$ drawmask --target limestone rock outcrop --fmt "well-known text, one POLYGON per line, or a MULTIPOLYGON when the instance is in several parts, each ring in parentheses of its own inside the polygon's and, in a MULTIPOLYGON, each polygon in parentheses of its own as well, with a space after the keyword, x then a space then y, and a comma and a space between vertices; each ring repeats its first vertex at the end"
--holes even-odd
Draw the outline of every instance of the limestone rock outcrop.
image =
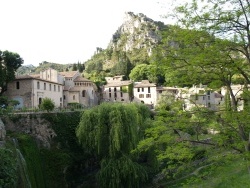
POLYGON ((5 124, 6 130, 7 130, 29 134, 35 138, 39 146, 40 145, 44 147, 49 148, 50 148, 50 143, 52 138, 56 136, 56 134, 54 130, 51 127, 50 123, 43 118, 39 117, 39 115, 34 116, 28 115, 21 115, 23 116, 14 121, 9 119, 6 119, 6 126, 5 124))
POLYGON ((148 52, 149 56, 152 48, 161 41, 161 37, 158 33, 164 23, 155 21, 149 18, 145 15, 141 13, 137 15, 132 12, 126 12, 125 15, 123 24, 121 25, 113 36, 108 48, 119 48, 126 52, 131 51, 134 49, 146 48, 148 52))

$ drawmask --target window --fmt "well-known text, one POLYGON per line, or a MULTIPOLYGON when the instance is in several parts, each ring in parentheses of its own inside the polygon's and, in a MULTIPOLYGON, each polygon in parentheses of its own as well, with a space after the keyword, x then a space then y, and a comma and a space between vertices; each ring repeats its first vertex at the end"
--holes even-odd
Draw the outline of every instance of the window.
POLYGON ((144 88, 142 88, 142 92, 144 92, 144 88))
POLYGON ((203 100, 205 100, 205 96, 203 96, 203 100))
POLYGON ((111 98, 111 93, 109 93, 109 98, 111 98))
POLYGON ((114 91, 115 93, 117 90, 115 86, 114 91))
POLYGON ((146 94, 146 98, 151 98, 151 94, 146 94))
POLYGON ((82 97, 85 97, 86 93, 86 91, 84 89, 82 92, 82 97))
POLYGON ((75 95, 73 95, 73 100, 75 100, 75 95))
POLYGON ((54 91, 56 91, 56 85, 54 85, 54 91))
POLYGON ((63 97, 64 101, 66 98, 65 94, 63 97))
POLYGON ((140 88, 137 88, 137 92, 140 92, 140 88))
POLYGON ((123 97, 123 93, 121 91, 120 96, 123 97))
POLYGON ((144 94, 139 94, 139 98, 144 98, 144 94))
POLYGON ((109 88, 109 92, 111 92, 111 88, 109 88))
POLYGON ((148 87, 148 93, 150 93, 150 87, 148 87))
POLYGON ((49 84, 49 89, 51 92, 51 84, 49 84))
POLYGON ((37 82, 37 89, 40 89, 40 84, 41 83, 37 82))
POLYGON ((210 100, 210 96, 208 96, 208 100, 210 100))
POLYGON ((211 107, 210 101, 208 104, 208 107, 211 107))
POLYGON ((117 97, 117 93, 115 91, 114 96, 116 99, 117 97))
POLYGON ((20 83, 18 82, 16 82, 16 89, 20 89, 20 83))
POLYGON ((62 102, 62 98, 60 96, 60 102, 62 102))
POLYGON ((44 90, 46 90, 46 83, 44 83, 44 90))
POLYGON ((58 86, 58 92, 60 92, 60 86, 58 86))

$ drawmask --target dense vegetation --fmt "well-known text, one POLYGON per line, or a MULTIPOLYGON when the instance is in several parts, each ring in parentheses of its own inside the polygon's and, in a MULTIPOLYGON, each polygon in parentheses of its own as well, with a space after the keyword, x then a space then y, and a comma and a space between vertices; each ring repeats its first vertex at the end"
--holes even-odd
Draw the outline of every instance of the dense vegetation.
MULTIPOLYGON (((208 187, 238 187, 249 186, 250 160, 250 142, 249 138, 250 126, 249 106, 250 96, 249 90, 250 58, 250 24, 250 6, 248 0, 222 0, 208 1, 208 4, 202 4, 200 0, 195 0, 191 3, 175 8, 176 17, 181 25, 160 27, 159 33, 163 39, 154 48, 149 58, 146 48, 135 49, 132 53, 122 51, 121 49, 109 48, 99 51, 86 65, 86 71, 93 80, 102 82, 105 76, 109 75, 122 74, 135 80, 148 79, 155 82, 173 86, 188 86, 201 83, 206 84, 211 88, 218 89, 224 85, 227 89, 224 105, 217 111, 210 111, 203 107, 197 106, 189 111, 184 111, 181 100, 175 101, 173 96, 169 95, 162 97, 155 109, 154 115, 150 116, 148 109, 144 105, 124 104, 117 103, 111 104, 104 104, 85 111, 81 114, 77 113, 69 115, 61 114, 47 114, 43 116, 50 122, 57 135, 52 141, 51 149, 39 149, 41 159, 32 152, 36 149, 26 149, 26 147, 34 147, 29 142, 25 142, 26 136, 19 138, 22 150, 29 163, 44 161, 42 175, 30 169, 32 165, 28 165, 28 169, 39 176, 40 181, 45 180, 46 187, 75 187, 79 186, 108 187, 208 187), (233 91, 231 86, 236 83, 244 84, 243 95, 237 96, 233 91), (244 101, 244 107, 242 111, 238 111, 238 104, 239 100, 244 101), (29 161, 29 155, 33 155, 36 160, 29 161), (221 176, 220 180, 215 176, 221 176)), ((0 156, 5 160, 7 165, 0 168, 4 180, 0 182, 5 185, 14 185, 17 180, 16 173, 17 169, 13 162, 13 155, 1 149, 0 156), (11 171, 6 171, 5 167, 11 171)), ((124 35, 118 35, 113 39, 120 42, 121 47, 125 43, 128 36, 124 35)), ((34 178, 31 174, 31 181, 35 187, 34 178)))
POLYGON ((18 53, 11 52, 6 50, 7 51, 1 51, 0 49, 0 97, 7 89, 7 84, 15 79, 15 73, 18 68, 23 64, 23 60, 18 53))

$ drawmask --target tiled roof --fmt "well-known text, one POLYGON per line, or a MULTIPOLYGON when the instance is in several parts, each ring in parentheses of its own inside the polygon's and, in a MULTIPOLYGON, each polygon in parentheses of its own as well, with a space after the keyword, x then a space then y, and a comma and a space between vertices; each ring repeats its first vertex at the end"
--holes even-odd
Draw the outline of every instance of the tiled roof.
POLYGON ((67 72, 59 72, 59 74, 65 77, 72 77, 78 73, 78 71, 69 71, 67 72))
POLYGON ((32 79, 34 78, 29 75, 19 75, 18 76, 17 75, 15 79, 17 80, 26 79, 32 79))
POLYGON ((145 87, 156 87, 156 84, 155 83, 151 83, 147 80, 142 80, 141 82, 137 83, 135 83, 134 88, 145 87))
POLYGON ((216 92, 215 91, 215 96, 214 94, 215 98, 219 98, 224 97, 224 96, 216 92))
POLYGON ((130 85, 132 82, 130 81, 119 81, 115 82, 111 82, 106 84, 105 87, 117 87, 130 85))
POLYGON ((76 87, 72 87, 68 90, 71 92, 77 92, 81 91, 82 88, 76 87))
POLYGON ((85 78, 84 78, 81 76, 77 76, 74 80, 74 82, 93 82, 89 80, 85 78))
POLYGON ((31 77, 36 78, 40 78, 40 74, 30 74, 31 77))
POLYGON ((17 75, 15 79, 16 80, 28 80, 28 79, 32 80, 33 79, 42 81, 50 83, 62 85, 61 83, 51 81, 39 78, 41 77, 37 75, 17 75))

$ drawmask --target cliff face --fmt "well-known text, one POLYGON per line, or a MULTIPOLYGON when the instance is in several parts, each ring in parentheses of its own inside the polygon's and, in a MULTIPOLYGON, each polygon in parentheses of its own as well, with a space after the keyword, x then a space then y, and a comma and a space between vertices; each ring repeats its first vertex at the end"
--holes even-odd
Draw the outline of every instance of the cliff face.
POLYGON ((109 72, 113 75, 124 75, 128 76, 133 67, 139 64, 150 64, 150 58, 153 52, 153 49, 163 42, 162 32, 168 27, 162 22, 158 22, 151 19, 142 13, 138 14, 134 14, 133 12, 126 12, 124 18, 123 22, 121 25, 113 35, 107 48, 103 49, 98 48, 93 57, 85 63, 86 71, 87 73, 104 71, 109 72))
POLYGON ((157 22, 149 18, 143 14, 141 13, 137 15, 131 12, 126 12, 125 14, 123 23, 118 29, 113 36, 108 48, 112 48, 116 50, 119 50, 127 52, 132 51, 136 49, 146 48, 149 56, 151 55, 152 48, 154 47, 161 41, 160 30, 164 25, 162 22, 157 22))

